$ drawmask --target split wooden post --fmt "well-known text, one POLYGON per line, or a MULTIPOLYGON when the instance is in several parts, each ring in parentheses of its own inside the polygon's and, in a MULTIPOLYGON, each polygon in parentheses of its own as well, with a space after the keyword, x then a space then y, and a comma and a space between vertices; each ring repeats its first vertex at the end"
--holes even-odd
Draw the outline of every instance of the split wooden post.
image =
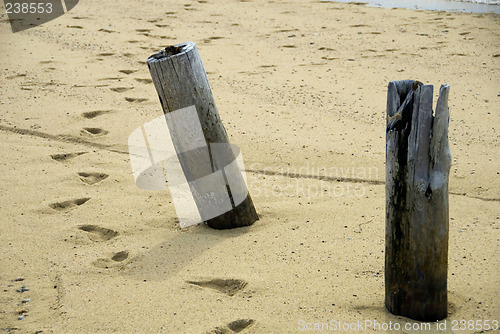
POLYGON ((448 182, 451 159, 448 142, 448 130, 449 114, 448 105, 449 85, 441 85, 434 117, 432 109, 433 86, 410 80, 389 82, 387 100, 386 159, 386 243, 385 266, 385 305, 391 313, 422 321, 434 321, 444 319, 447 315, 447 276, 449 223, 448 182))
MULTIPOLYGON (((229 143, 225 129, 220 119, 219 115, 203 64, 196 46, 194 42, 187 42, 168 47, 148 58, 147 63, 164 112, 166 114, 195 105, 205 142, 207 146, 202 148, 203 152, 195 152, 195 154, 184 154, 188 151, 193 152, 191 142, 189 125, 168 123, 169 131, 183 171, 188 180, 194 180, 202 178, 213 172, 222 171, 223 179, 226 183, 227 193, 230 199, 230 210, 204 221, 209 226, 216 229, 226 229, 247 226, 252 224, 259 219, 241 173, 233 173, 229 182, 221 162, 228 163, 236 159, 235 154, 229 143), (232 189, 244 189, 242 203, 235 203, 232 189), (208 157, 208 172, 207 164, 200 161, 200 157, 204 158, 208 157), (217 146, 217 153, 213 152, 213 146, 217 146), (217 162, 215 156, 219 157, 217 162)), ((213 197, 214 193, 205 185, 200 189, 195 189, 190 185, 195 202, 203 218, 203 211, 213 211, 214 206, 220 205, 220 200, 213 197)))

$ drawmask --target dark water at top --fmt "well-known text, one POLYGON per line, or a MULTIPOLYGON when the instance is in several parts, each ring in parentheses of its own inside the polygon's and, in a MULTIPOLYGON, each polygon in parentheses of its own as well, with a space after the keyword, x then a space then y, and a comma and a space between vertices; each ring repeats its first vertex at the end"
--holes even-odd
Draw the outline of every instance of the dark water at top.
POLYGON ((350 2, 365 3, 369 6, 389 8, 403 8, 421 10, 439 10, 451 12, 487 13, 493 13, 500 14, 500 1, 496 0, 474 0, 462 1, 440 0, 333 0, 337 2, 350 3, 350 2))

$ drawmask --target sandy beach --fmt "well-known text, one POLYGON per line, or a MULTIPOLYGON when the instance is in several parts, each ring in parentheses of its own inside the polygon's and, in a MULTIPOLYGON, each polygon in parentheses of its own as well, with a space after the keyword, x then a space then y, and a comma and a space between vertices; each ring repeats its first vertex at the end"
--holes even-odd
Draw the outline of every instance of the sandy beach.
MULTIPOLYGON (((311 324, 368 323, 394 326, 379 333, 482 333, 478 327, 461 329, 461 321, 500 322, 500 163, 500 15, 376 8, 324 1, 158 1, 107 1, 85 0, 65 15, 35 28, 12 34, 3 5, 0 26, 0 153, 0 333, 291 333, 314 332, 311 324), (435 103, 440 84, 451 85, 449 139, 453 159, 449 179, 450 225, 448 283, 449 315, 443 328, 392 315, 384 308, 385 166, 386 94, 389 81, 411 79, 434 85, 435 103), (181 230, 169 191, 146 191, 134 185, 126 142, 132 131, 163 113, 145 59, 166 46, 186 41, 195 41, 204 63, 221 118, 231 142, 242 148, 249 190, 261 220, 249 227, 220 231, 200 225, 181 230)), ((372 332, 374 328, 344 330, 329 328, 328 333, 372 332)))

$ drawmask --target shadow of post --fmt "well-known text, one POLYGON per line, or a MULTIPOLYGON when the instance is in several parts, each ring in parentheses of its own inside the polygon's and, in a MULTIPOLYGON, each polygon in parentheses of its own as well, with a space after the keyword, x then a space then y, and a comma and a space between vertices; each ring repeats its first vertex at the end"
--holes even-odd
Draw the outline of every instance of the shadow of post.
POLYGON ((248 232, 251 227, 244 227, 227 230, 214 230, 202 224, 185 229, 186 231, 179 230, 174 237, 159 244, 153 247, 147 251, 134 257, 124 269, 123 273, 134 278, 139 280, 158 281, 163 281, 180 272, 193 261, 219 243, 229 239, 238 237, 248 232))

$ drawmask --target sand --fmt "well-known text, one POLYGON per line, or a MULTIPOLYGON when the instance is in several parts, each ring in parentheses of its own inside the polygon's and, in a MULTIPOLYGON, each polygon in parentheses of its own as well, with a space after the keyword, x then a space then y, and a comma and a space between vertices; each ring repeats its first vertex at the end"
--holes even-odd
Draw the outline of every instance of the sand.
MULTIPOLYGON (((499 302, 500 146, 500 16, 491 14, 470 14, 374 8, 359 5, 312 1, 85 1, 81 1, 71 12, 39 27, 13 34, 3 14, 0 26, 0 111, 1 182, 0 191, 0 333, 290 333, 309 332, 314 323, 347 324, 369 321, 402 326, 389 333, 475 333, 479 327, 458 331, 451 328, 462 320, 500 320, 499 302), (443 83, 450 84, 450 146, 453 158, 450 175, 449 312, 445 330, 404 330, 404 326, 426 325, 388 313, 384 308, 385 158, 385 106, 388 81, 414 78, 438 88, 443 83), (231 142, 242 147, 250 192, 261 219, 250 227, 224 231, 212 230, 203 225, 180 230, 169 191, 145 191, 135 185, 129 162, 127 140, 133 130, 163 113, 145 62, 148 56, 167 45, 194 40, 204 62, 220 114, 231 142)), ((358 328, 338 333, 363 332, 358 328)))

